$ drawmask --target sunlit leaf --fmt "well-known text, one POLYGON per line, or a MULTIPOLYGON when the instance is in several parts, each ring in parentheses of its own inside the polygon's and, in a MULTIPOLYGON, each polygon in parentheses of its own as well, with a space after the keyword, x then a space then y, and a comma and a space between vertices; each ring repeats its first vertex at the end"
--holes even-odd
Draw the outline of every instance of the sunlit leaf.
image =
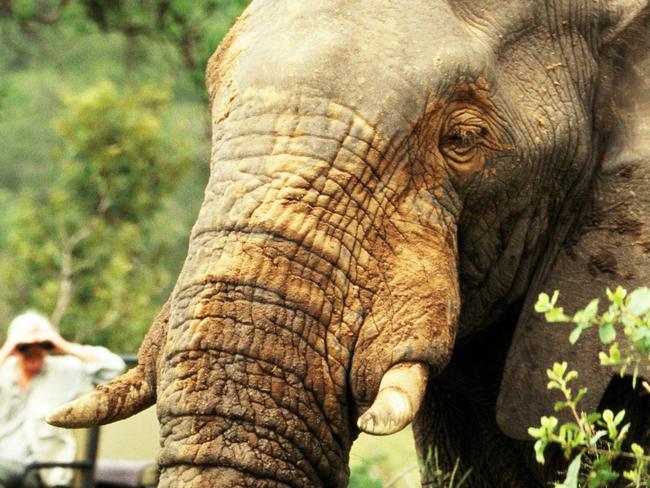
POLYGON ((599 328, 599 335, 600 341, 604 344, 608 344, 615 340, 616 336, 616 331, 613 324, 608 322, 602 324, 599 328))
POLYGON ((650 288, 643 287, 635 290, 630 293, 627 300, 627 307, 630 312, 638 316, 642 316, 650 311, 650 288))
POLYGON ((580 471, 581 463, 581 454, 577 455, 570 464, 568 468, 566 477, 562 485, 567 488, 578 488, 578 476, 580 471))

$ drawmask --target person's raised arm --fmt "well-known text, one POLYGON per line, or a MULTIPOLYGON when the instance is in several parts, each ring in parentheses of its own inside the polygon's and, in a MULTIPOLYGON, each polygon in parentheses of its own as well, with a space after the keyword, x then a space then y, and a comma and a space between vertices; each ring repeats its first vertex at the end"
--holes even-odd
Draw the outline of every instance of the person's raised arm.
POLYGON ((107 381, 124 371, 126 366, 123 360, 118 355, 113 353, 106 348, 101 346, 84 345, 68 341, 58 334, 57 332, 53 331, 52 335, 47 339, 53 343, 55 353, 70 355, 79 358, 93 378, 93 382, 96 383, 107 381))

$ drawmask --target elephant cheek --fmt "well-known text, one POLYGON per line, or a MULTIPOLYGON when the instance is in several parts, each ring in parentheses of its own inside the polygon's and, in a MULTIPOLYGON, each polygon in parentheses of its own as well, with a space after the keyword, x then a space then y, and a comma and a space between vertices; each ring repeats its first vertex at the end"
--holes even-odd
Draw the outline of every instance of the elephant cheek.
MULTIPOLYGON (((388 384, 395 380, 382 381, 387 372, 403 369, 400 365, 419 364, 427 366, 420 371, 415 371, 397 382, 412 384, 405 393, 417 399, 422 396, 428 373, 435 374, 443 369, 451 357, 460 305, 456 247, 441 236, 427 232, 420 225, 400 229, 394 240, 389 240, 387 247, 391 250, 384 253, 376 273, 372 278, 376 284, 376 291, 370 307, 370 314, 365 318, 355 347, 350 379, 353 395, 360 414, 366 411, 377 396, 377 391, 393 388, 388 384)), ((419 400, 407 402, 419 406, 419 400)))

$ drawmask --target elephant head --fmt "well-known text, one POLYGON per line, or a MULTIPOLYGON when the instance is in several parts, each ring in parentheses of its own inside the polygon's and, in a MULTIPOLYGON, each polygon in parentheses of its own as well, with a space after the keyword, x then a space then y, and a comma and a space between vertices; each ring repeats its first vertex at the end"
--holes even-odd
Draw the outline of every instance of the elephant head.
MULTIPOLYGON (((462 365, 483 360, 495 374, 486 412, 499 413, 505 432, 517 437, 530 417, 518 404, 525 390, 546 396, 538 378, 524 378, 537 367, 524 358, 539 330, 521 305, 555 280, 552 270, 561 246, 591 200, 607 145, 617 134, 612 104, 618 100, 622 67, 634 54, 635 31, 647 28, 648 6, 642 0, 520 0, 506 3, 489 0, 338 1, 303 0, 297 1, 253 1, 208 63, 207 74, 213 124, 211 172, 184 266, 171 296, 141 346, 138 367, 52 416, 52 423, 75 426, 115 421, 156 403, 161 426, 161 486, 345 486, 349 448, 360 429, 377 434, 392 433, 410 422, 420 409, 415 432, 422 450, 438 426, 433 404, 454 395, 435 386, 452 368, 471 381, 462 365), (467 346, 498 335, 504 353, 469 358, 467 346), (505 370, 501 375, 513 328, 518 321, 505 370)), ((583 287, 590 274, 580 272, 572 286, 583 287)), ((547 340, 530 357, 543 362, 547 340)))

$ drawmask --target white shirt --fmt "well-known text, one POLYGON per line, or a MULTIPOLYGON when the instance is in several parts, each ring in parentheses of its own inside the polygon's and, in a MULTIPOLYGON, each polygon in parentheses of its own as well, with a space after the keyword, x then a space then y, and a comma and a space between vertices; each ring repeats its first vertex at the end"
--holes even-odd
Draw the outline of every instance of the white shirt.
MULTIPOLYGON (((51 461, 68 462, 74 459, 76 450, 72 431, 51 426, 44 420, 55 408, 74 399, 90 389, 92 385, 107 381, 121 373, 126 367, 121 358, 105 348, 97 346, 82 346, 89 356, 99 358, 93 362, 83 362, 79 358, 69 355, 49 355, 45 357, 44 367, 32 380, 27 391, 20 388, 17 381, 17 358, 13 356, 8 358, 0 368, 0 457, 12 461, 25 464, 35 461, 51 461)), ((41 476, 47 485, 64 484, 69 481, 71 475, 70 470, 57 469, 42 470, 41 476)))

